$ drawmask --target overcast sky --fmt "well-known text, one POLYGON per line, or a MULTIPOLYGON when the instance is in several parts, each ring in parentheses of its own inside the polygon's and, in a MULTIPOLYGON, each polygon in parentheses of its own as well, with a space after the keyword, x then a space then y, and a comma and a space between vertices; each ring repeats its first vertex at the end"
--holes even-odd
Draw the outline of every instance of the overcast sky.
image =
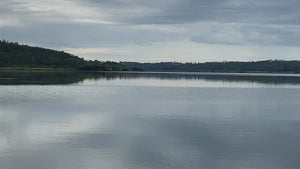
POLYGON ((140 61, 144 62, 167 61, 195 62, 234 60, 241 60, 288 59, 300 59, 300 0, 294 0, 162 0, 0 0, 0 38, 10 41, 15 41, 26 44, 66 51, 88 59, 123 61, 140 61))

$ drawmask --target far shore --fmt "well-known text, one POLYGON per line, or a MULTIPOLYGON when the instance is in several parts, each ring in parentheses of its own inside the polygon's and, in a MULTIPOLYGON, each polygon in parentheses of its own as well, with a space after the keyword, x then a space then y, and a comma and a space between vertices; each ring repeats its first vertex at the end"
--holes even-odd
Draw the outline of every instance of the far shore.
POLYGON ((299 77, 300 75, 296 73, 292 72, 269 72, 259 71, 239 72, 204 72, 198 71, 200 72, 182 71, 131 71, 83 71, 75 69, 67 68, 60 68, 40 67, 0 67, 0 73, 52 73, 98 73, 96 72, 101 73, 107 72, 112 73, 136 73, 151 74, 155 74, 159 73, 164 74, 175 74, 202 75, 216 75, 237 76, 292 76, 299 77))

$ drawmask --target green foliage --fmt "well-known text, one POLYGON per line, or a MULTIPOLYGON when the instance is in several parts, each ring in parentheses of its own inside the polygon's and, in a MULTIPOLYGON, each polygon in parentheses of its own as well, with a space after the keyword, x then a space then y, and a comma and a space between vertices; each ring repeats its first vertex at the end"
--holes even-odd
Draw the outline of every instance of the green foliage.
POLYGON ((36 47, 32 47, 25 45, 21 45, 17 43, 8 42, 5 40, 0 40, 0 67, 24 67, 33 68, 37 67, 58 68, 68 68, 85 71, 119 71, 128 70, 128 68, 121 64, 114 62, 87 61, 71 54, 66 53, 62 51, 58 51, 36 47))

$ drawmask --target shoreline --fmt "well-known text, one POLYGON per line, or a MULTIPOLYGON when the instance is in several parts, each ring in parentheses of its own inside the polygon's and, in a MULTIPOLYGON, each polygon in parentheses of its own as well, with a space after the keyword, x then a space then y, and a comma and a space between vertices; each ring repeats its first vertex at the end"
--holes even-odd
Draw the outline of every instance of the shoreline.
POLYGON ((0 67, 0 72, 7 73, 77 73, 124 73, 145 74, 175 74, 196 75, 214 75, 235 76, 283 76, 300 77, 300 74, 299 74, 292 72, 265 72, 261 71, 241 72, 203 72, 177 71, 83 71, 75 69, 69 68, 57 68, 37 67, 32 68, 24 67, 0 67))

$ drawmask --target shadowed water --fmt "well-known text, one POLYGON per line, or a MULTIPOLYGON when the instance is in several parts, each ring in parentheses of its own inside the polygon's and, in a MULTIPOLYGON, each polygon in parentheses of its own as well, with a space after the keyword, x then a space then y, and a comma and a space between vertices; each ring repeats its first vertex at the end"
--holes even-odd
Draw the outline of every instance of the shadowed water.
POLYGON ((300 143, 300 103, 300 81, 297 75, 292 76, 284 75, 274 76, 250 74, 228 74, 140 73, 116 73, 72 74, 2 74, 0 89, 0 160, 1 168, 10 169, 93 169, 103 168, 112 169, 246 169, 299 169, 300 143))

